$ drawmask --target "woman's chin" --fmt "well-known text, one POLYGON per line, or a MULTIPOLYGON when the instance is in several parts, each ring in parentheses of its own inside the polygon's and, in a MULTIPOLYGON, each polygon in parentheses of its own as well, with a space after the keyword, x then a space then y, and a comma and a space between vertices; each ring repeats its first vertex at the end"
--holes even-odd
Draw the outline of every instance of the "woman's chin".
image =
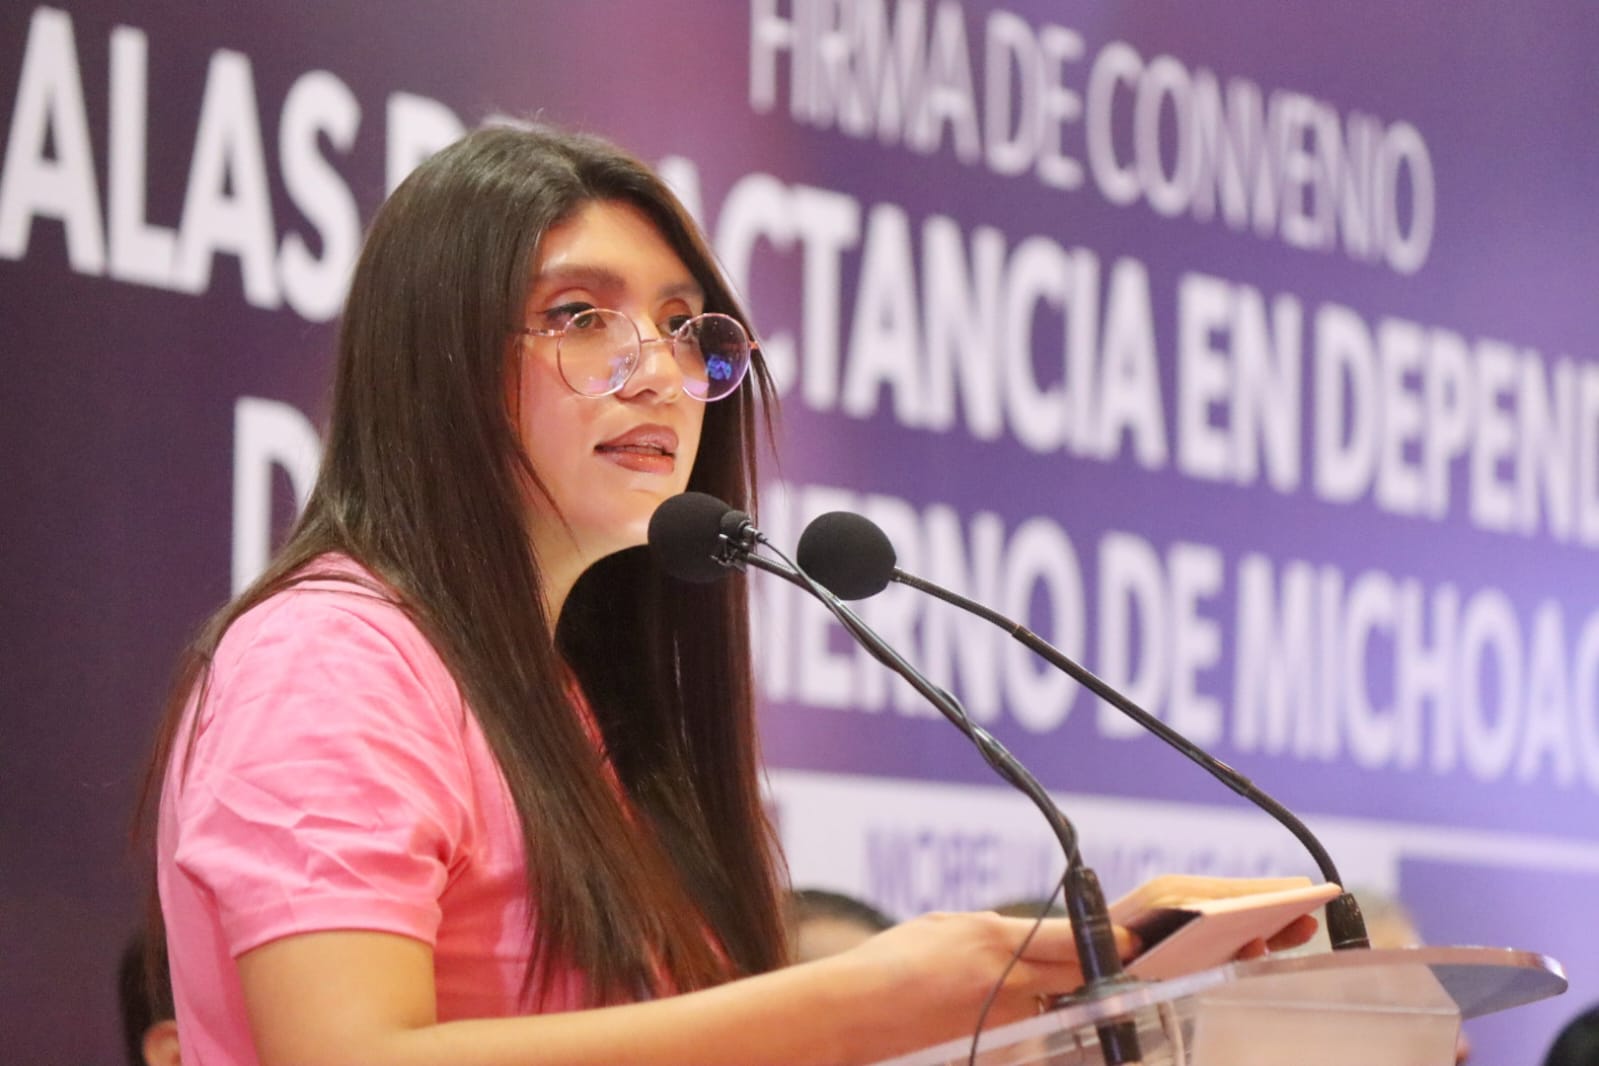
POLYGON ((592 546, 591 556, 596 560, 648 544, 648 532, 650 520, 659 501, 654 501, 632 510, 626 516, 617 516, 615 523, 607 523, 603 532, 599 531, 588 541, 592 546))

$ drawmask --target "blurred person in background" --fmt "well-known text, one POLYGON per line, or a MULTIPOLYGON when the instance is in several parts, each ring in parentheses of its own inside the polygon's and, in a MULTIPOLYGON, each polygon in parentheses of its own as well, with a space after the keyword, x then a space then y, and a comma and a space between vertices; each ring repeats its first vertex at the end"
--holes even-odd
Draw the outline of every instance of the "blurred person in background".
POLYGON ((130 938, 120 957, 118 979, 120 1017, 128 1066, 178 1066, 181 1060, 171 987, 160 951, 147 957, 146 938, 141 931, 130 938))
POLYGON ((1048 917, 1064 917, 1067 911, 1057 895, 1049 898, 1026 898, 1007 901, 992 908, 995 913, 1005 916, 1036 919, 1041 913, 1048 917))
POLYGON ((858 946, 874 935, 890 928, 895 924, 893 920, 869 904, 844 894, 824 889, 807 888, 792 891, 787 897, 784 910, 786 935, 792 963, 806 962, 838 954, 858 946))
POLYGON ((1543 1066, 1599 1066, 1599 1004, 1586 1010, 1571 1020, 1557 1036, 1543 1061, 1543 1066))

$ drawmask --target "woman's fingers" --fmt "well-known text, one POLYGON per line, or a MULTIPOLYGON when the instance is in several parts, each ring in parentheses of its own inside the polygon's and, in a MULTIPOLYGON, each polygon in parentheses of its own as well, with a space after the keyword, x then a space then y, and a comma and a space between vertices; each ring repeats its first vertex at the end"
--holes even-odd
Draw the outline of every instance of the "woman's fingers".
POLYGON ((1018 963, 1012 970, 988 1011, 983 1023, 985 1029, 1032 1017, 1046 1010, 1056 997, 1076 991, 1082 984, 1082 975, 1074 964, 1060 963, 1018 963))
POLYGON ((1256 938, 1244 945, 1234 956, 1236 960, 1247 960, 1260 957, 1268 953, 1268 943, 1263 939, 1256 938))
MULTIPOLYGON (((869 981, 922 1006, 919 1015, 932 1029, 954 1034, 976 1025, 981 1004, 993 993, 993 1000, 983 1020, 985 1028, 1034 1016, 1055 996, 1075 992, 1083 983, 1072 926, 1067 919, 1008 918, 990 913, 940 914, 922 915, 871 938, 845 955, 868 963, 869 981)), ((1138 940, 1123 927, 1114 929, 1114 945, 1124 959, 1138 951, 1138 940)))
POLYGON ((1083 984, 1083 978, 1079 967, 1074 963, 1038 963, 1022 962, 1013 967, 1005 982, 1007 992, 1013 991, 1031 996, 1044 995, 1063 995, 1077 990, 1083 984))
MULTIPOLYGON (((1042 922, 1024 952, 1024 958, 1048 961, 1077 961, 1078 955, 1070 921, 1062 918, 1047 918, 1042 922)), ((1117 926, 1112 929, 1119 957, 1125 961, 1138 953, 1141 947, 1138 938, 1127 929, 1117 926)), ((1009 936, 1019 945, 1033 928, 1037 919, 1000 917, 998 921, 1004 922, 1009 936)))
POLYGON ((999 996, 983 1021, 984 1030, 991 1029, 1033 1017, 1042 1012, 1040 1004, 1048 1001, 1048 996, 1028 995, 1013 993, 999 996))
POLYGON ((1252 940, 1236 953, 1235 958, 1239 960, 1247 960, 1257 958, 1266 954, 1270 951, 1281 951, 1300 946, 1310 940, 1319 925, 1314 916, 1306 915, 1299 918, 1269 938, 1252 940))
POLYGON ((1314 915, 1304 915, 1270 938, 1267 942, 1271 950, 1277 951, 1297 947, 1307 942, 1314 936, 1319 924, 1314 915))

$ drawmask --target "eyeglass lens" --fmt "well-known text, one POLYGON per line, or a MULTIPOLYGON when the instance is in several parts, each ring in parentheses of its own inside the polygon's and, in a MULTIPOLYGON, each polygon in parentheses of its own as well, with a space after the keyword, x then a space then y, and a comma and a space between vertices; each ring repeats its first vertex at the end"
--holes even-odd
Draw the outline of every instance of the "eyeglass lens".
MULTIPOLYGON (((559 368, 569 386, 581 394, 600 397, 617 391, 626 382, 640 361, 640 339, 633 322, 620 312, 592 308, 576 315, 567 323, 559 343, 559 368)), ((687 394, 704 401, 724 398, 736 389, 749 366, 749 337, 735 318, 710 312, 690 320, 673 334, 670 344, 687 394)))

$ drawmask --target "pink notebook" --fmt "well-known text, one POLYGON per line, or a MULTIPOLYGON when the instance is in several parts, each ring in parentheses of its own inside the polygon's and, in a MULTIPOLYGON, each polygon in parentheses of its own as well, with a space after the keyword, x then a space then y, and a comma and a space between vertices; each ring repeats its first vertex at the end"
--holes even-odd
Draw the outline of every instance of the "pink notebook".
POLYGON ((1160 980, 1217 966, 1231 960, 1249 941, 1268 938, 1343 892, 1338 884, 1314 883, 1304 877, 1246 879, 1164 875, 1143 884, 1109 906, 1113 923, 1125 926, 1140 936, 1145 947, 1126 968, 1132 975, 1151 980, 1160 980))

